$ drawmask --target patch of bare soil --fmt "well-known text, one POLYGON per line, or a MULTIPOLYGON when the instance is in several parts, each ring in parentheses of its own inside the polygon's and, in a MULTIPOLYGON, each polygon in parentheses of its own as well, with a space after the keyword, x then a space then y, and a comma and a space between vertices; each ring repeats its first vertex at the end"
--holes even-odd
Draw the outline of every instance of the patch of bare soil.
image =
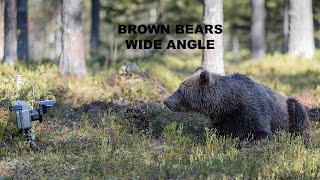
POLYGON ((301 92, 293 94, 290 96, 296 99, 300 102, 306 107, 310 109, 319 106, 320 102, 319 101, 315 96, 308 92, 301 92))
POLYGON ((296 99, 300 102, 306 107, 308 112, 311 119, 312 120, 319 121, 320 119, 320 103, 318 98, 317 100, 317 97, 308 92, 301 92, 293 94, 291 96, 296 99))

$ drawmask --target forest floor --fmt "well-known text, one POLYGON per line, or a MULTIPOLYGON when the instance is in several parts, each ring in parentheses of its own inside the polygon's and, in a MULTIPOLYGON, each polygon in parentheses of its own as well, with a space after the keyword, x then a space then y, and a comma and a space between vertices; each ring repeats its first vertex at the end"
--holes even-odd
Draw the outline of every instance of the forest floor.
MULTIPOLYGON (((301 137, 290 139, 290 135, 280 132, 267 142, 258 143, 250 147, 238 148, 245 143, 227 137, 223 138, 218 138, 213 131, 206 128, 206 120, 199 115, 174 113, 167 110, 161 103, 163 99, 178 87, 179 83, 193 73, 199 63, 199 57, 187 57, 157 56, 148 60, 140 61, 135 65, 117 68, 120 71, 112 70, 107 71, 99 70, 91 71, 89 76, 79 81, 73 78, 64 78, 59 76, 57 65, 48 63, 28 65, 20 65, 15 69, 23 76, 24 84, 19 91, 15 88, 16 84, 14 79, 15 71, 10 67, 0 66, 0 177, 28 178, 124 178, 159 179, 194 178, 283 178, 320 178, 320 127, 314 118, 310 132, 312 140, 305 146, 301 137), (31 105, 38 99, 55 97, 58 104, 46 115, 43 123, 33 123, 33 129, 42 152, 34 152, 29 149, 22 135, 15 135, 17 131, 14 124, 14 118, 8 110, 8 106, 16 99, 27 100, 31 105)), ((278 55, 268 56, 263 62, 249 61, 234 63, 226 63, 227 73, 236 72, 247 74, 255 80, 285 94, 294 96, 308 107, 320 107, 320 53, 315 60, 292 59, 286 56, 278 55)))

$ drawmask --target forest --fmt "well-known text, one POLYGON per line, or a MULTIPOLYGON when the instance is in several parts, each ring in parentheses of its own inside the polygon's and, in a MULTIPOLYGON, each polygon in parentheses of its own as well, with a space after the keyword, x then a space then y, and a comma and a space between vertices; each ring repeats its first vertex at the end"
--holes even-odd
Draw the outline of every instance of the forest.
MULTIPOLYGON (((0 179, 196 179, 320 179, 320 1, 316 0, 119 0, 0 0, 0 179), (194 84, 204 87, 205 82, 218 86, 219 79, 232 79, 225 82, 229 87, 242 78, 245 85, 235 85, 237 90, 247 92, 246 97, 236 97, 239 93, 230 88, 224 91, 232 93, 232 101, 223 96, 209 105, 216 117, 231 118, 235 124, 230 124, 230 129, 237 125, 238 115, 254 111, 263 114, 262 119, 272 117, 272 112, 281 110, 283 104, 276 102, 274 107, 267 103, 273 100, 270 94, 258 96, 249 89, 255 86, 268 92, 278 92, 276 96, 289 98, 285 107, 288 114, 283 123, 290 123, 292 107, 288 105, 289 99, 296 103, 293 109, 300 110, 295 120, 304 118, 310 121, 303 134, 293 133, 289 130, 275 130, 267 138, 253 139, 221 134, 210 114, 204 108, 198 112, 176 112, 168 100, 185 88, 195 89, 194 84), (214 103, 223 103, 236 110, 225 113, 212 107, 214 103), (244 102, 257 102, 266 106, 255 109, 244 102)), ((239 126, 235 131, 240 132, 247 130, 239 126)), ((202 96, 201 101, 215 100, 202 96)), ((188 94, 180 98, 197 98, 188 94)), ((196 111, 192 104, 184 102, 186 106, 192 106, 192 111, 196 111)), ((257 128, 254 123, 249 129, 257 128)))

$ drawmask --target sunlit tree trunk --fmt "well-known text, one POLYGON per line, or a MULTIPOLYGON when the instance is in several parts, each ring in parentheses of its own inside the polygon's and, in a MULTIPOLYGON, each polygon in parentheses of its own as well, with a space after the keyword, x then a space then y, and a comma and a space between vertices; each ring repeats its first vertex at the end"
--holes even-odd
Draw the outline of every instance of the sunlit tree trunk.
MULTIPOLYGON (((203 39, 205 43, 208 40, 214 40, 214 49, 204 49, 203 52, 202 64, 204 68, 211 72, 213 72, 219 74, 224 74, 225 72, 224 68, 223 53, 224 52, 223 47, 223 35, 221 34, 211 34, 209 33, 204 35, 203 39)), ((222 0, 204 0, 204 12, 203 23, 206 24, 210 24, 215 25, 219 24, 223 25, 223 5, 222 0)))
POLYGON ((62 53, 60 59, 60 71, 62 75, 72 75, 78 77, 83 77, 86 73, 85 59, 84 50, 84 43, 82 21, 82 12, 83 4, 82 0, 63 0, 62 9, 62 53))
POLYGON ((3 58, 4 52, 4 0, 0 0, 0 60, 4 59, 3 58))
POLYGON ((17 43, 18 59, 28 59, 29 57, 28 38, 28 0, 17 0, 17 28, 18 34, 17 32, 18 37, 17 38, 18 42, 17 43))
POLYGON ((5 31, 4 46, 4 64, 14 65, 16 61, 17 57, 17 47, 16 28, 16 0, 5 0, 5 5, 4 22, 5 20, 4 27, 5 31))
POLYGON ((313 21, 312 4, 312 0, 289 0, 289 54, 295 57, 299 56, 303 56, 307 58, 313 58, 315 51, 314 34, 313 21))
POLYGON ((100 4, 100 0, 91 0, 91 31, 90 48, 91 57, 93 57, 97 54, 97 50, 99 46, 100 36, 99 26, 100 22, 100 4))
POLYGON ((253 59, 263 59, 265 56, 265 0, 252 0, 251 22, 251 55, 253 59))

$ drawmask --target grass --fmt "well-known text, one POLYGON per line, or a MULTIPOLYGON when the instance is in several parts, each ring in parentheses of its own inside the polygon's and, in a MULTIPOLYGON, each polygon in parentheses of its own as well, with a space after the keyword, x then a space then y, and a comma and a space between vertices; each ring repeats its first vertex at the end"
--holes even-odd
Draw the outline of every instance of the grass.
MULTIPOLYGON (((298 178, 315 179, 320 178, 320 130, 317 123, 313 123, 310 142, 306 147, 300 137, 291 140, 288 134, 279 132, 270 141, 258 143, 252 147, 239 148, 244 142, 229 138, 218 138, 212 130, 207 129, 206 120, 198 115, 173 113, 162 107, 161 103, 162 99, 175 89, 181 81, 189 76, 199 64, 198 57, 187 57, 158 56, 137 63, 140 69, 138 73, 127 73, 122 70, 118 71, 114 70, 93 72, 86 78, 79 81, 70 77, 64 78, 59 76, 57 65, 53 64, 37 64, 32 67, 25 65, 20 65, 15 69, 10 67, 0 66, 0 98, 0 175, 10 178, 73 178, 77 179, 90 178, 133 178, 150 179, 203 178, 216 179, 243 178, 294 179, 298 178), (33 123, 33 130, 36 134, 37 141, 42 150, 42 152, 32 152, 25 143, 22 135, 15 135, 17 131, 14 126, 13 117, 7 109, 11 102, 17 99, 28 100, 31 106, 36 100, 42 98, 56 98, 58 103, 46 117, 43 123, 33 123), (17 91, 14 78, 17 73, 21 74, 24 80, 24 85, 17 91)), ((265 84, 274 89, 289 95, 301 92, 308 92, 314 102, 312 106, 319 106, 320 90, 320 58, 310 61, 302 59, 294 59, 281 55, 268 56, 264 62, 248 61, 227 65, 227 73, 238 72, 247 74, 254 79, 265 84)))

